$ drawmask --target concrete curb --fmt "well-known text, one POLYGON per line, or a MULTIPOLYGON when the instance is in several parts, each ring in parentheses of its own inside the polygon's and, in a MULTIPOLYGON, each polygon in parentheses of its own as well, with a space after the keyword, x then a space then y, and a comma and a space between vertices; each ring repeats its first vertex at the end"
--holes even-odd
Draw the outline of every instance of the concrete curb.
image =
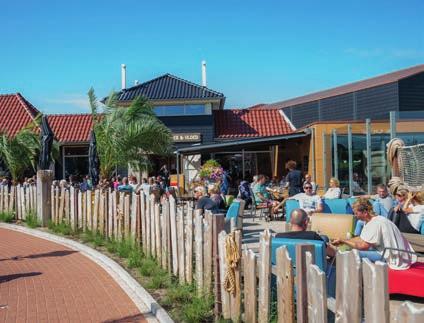
POLYGON ((0 223, 0 227, 31 235, 40 238, 63 245, 79 252, 93 261, 105 270, 118 284, 135 304, 148 322, 152 322, 169 323, 174 322, 169 315, 154 299, 132 276, 116 262, 99 252, 85 245, 75 241, 46 232, 17 225, 4 223, 0 223))

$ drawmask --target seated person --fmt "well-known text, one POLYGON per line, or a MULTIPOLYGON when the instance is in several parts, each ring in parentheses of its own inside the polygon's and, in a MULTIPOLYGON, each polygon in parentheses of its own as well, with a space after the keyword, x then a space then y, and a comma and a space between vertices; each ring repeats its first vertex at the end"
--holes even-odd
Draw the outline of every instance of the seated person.
POLYGON ((400 202, 399 206, 395 207, 392 213, 390 213, 390 218, 393 222, 399 229, 402 232, 409 233, 413 233, 417 234, 420 233, 421 226, 424 220, 424 192, 413 193, 411 192, 406 193, 406 190, 398 190, 397 194, 397 198, 399 198, 400 202), (405 200, 405 195, 407 197, 405 200))
POLYGON ((294 195, 296 196, 291 197, 291 199, 295 199, 299 201, 299 207, 302 209, 310 216, 314 213, 317 213, 322 212, 323 208, 323 204, 321 198, 317 195, 312 193, 312 186, 309 182, 305 182, 303 189, 306 193, 301 193, 294 195))
POLYGON ((326 242, 326 254, 331 257, 335 257, 336 251, 332 246, 327 244, 328 239, 325 239, 319 235, 314 231, 306 231, 309 221, 309 217, 307 213, 302 209, 294 209, 291 214, 290 222, 292 225, 291 231, 289 232, 278 233, 274 236, 277 238, 303 239, 308 240, 315 240, 322 241, 326 242))
POLYGON ((255 200, 256 205, 266 207, 270 209, 270 214, 274 214, 274 213, 278 212, 279 204, 277 201, 274 201, 270 199, 270 195, 266 188, 266 177, 263 175, 258 175, 258 179, 254 187, 253 188, 253 192, 255 200))
POLYGON ((312 177, 309 173, 305 174, 303 185, 305 185, 305 183, 308 183, 312 185, 312 190, 313 194, 315 194, 317 189, 317 187, 316 183, 312 181, 312 177))
POLYGON ((124 177, 122 180, 122 184, 117 186, 118 192, 123 192, 132 193, 133 189, 131 185, 129 185, 129 182, 127 177, 124 177))
MULTIPOLYGON (((374 201, 373 205, 373 209, 376 214, 381 216, 388 217, 389 213, 395 205, 395 202, 389 193, 386 185, 382 184, 378 184, 376 191, 377 194, 373 195, 362 195, 361 198, 373 199, 374 201)), ((360 235, 360 234, 365 223, 362 221, 357 221, 355 229, 355 235, 360 235)))
POLYGON ((245 201, 245 207, 246 207, 251 204, 252 200, 250 187, 248 181, 247 181, 244 180, 240 182, 239 189, 238 198, 239 198, 245 201))
POLYGON ((210 199, 215 202, 216 206, 217 204, 218 209, 225 209, 225 204, 224 200, 221 195, 219 189, 214 185, 209 185, 208 187, 208 191, 210 199))
POLYGON ((326 193, 323 196, 324 199, 338 199, 341 197, 341 193, 340 184, 339 180, 333 177, 334 178, 330 178, 329 185, 330 186, 326 193))
MULTIPOLYGON (((360 198, 353 204, 354 215, 357 219, 365 221, 365 225, 359 237, 355 237, 347 240, 343 239, 337 239, 332 242, 333 245, 345 244, 352 248, 359 250, 359 254, 361 258, 367 258, 374 262, 381 259, 385 248, 396 248, 409 251, 414 252, 413 248, 395 225, 389 220, 381 216, 377 216, 374 212, 371 204, 368 199, 360 198)), ((412 257, 408 253, 390 250, 384 252, 384 257, 390 268, 400 270, 408 269, 412 263, 416 261, 416 257, 412 257)))
POLYGON ((200 209, 204 212, 205 210, 209 210, 213 213, 217 213, 218 211, 218 207, 216 203, 206 194, 206 190, 203 186, 199 186, 194 189, 194 197, 197 201, 196 204, 195 209, 200 209))

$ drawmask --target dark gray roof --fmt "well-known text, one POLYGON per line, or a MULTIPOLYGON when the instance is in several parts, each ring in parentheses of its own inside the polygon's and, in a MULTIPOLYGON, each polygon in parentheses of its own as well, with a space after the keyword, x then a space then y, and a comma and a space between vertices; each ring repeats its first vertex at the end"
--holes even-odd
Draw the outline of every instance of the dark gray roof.
POLYGON ((139 96, 143 96, 150 100, 188 99, 224 98, 223 94, 180 78, 170 74, 166 74, 146 82, 118 92, 118 101, 130 101, 139 96))

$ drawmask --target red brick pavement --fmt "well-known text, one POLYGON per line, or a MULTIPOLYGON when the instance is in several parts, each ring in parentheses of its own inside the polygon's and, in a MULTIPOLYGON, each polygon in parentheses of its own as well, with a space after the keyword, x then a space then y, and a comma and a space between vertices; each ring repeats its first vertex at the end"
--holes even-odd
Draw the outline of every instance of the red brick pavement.
POLYGON ((138 309, 123 290, 119 286, 102 268, 80 253, 55 243, 18 232, 0 228, 0 322, 141 322, 146 322, 138 309))

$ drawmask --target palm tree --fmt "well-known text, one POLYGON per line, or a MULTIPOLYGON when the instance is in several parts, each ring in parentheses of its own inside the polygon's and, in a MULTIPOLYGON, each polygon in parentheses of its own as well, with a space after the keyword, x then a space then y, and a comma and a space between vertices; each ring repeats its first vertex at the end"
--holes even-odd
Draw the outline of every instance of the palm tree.
POLYGON ((0 156, 11 175, 12 179, 15 183, 22 179, 26 170, 31 169, 36 170, 37 159, 40 148, 40 143, 38 135, 30 129, 24 128, 13 137, 11 137, 4 133, 0 133, 0 156))
POLYGON ((104 178, 110 178, 117 165, 125 167, 129 164, 134 169, 140 171, 147 170, 150 165, 148 154, 166 155, 170 153, 171 143, 171 132, 155 115, 151 104, 144 97, 139 97, 134 100, 129 107, 122 107, 117 105, 117 93, 112 93, 106 100, 103 113, 99 113, 99 108, 96 97, 92 88, 91 88, 88 93, 93 120, 93 125, 96 136, 100 165, 100 175, 104 178))

